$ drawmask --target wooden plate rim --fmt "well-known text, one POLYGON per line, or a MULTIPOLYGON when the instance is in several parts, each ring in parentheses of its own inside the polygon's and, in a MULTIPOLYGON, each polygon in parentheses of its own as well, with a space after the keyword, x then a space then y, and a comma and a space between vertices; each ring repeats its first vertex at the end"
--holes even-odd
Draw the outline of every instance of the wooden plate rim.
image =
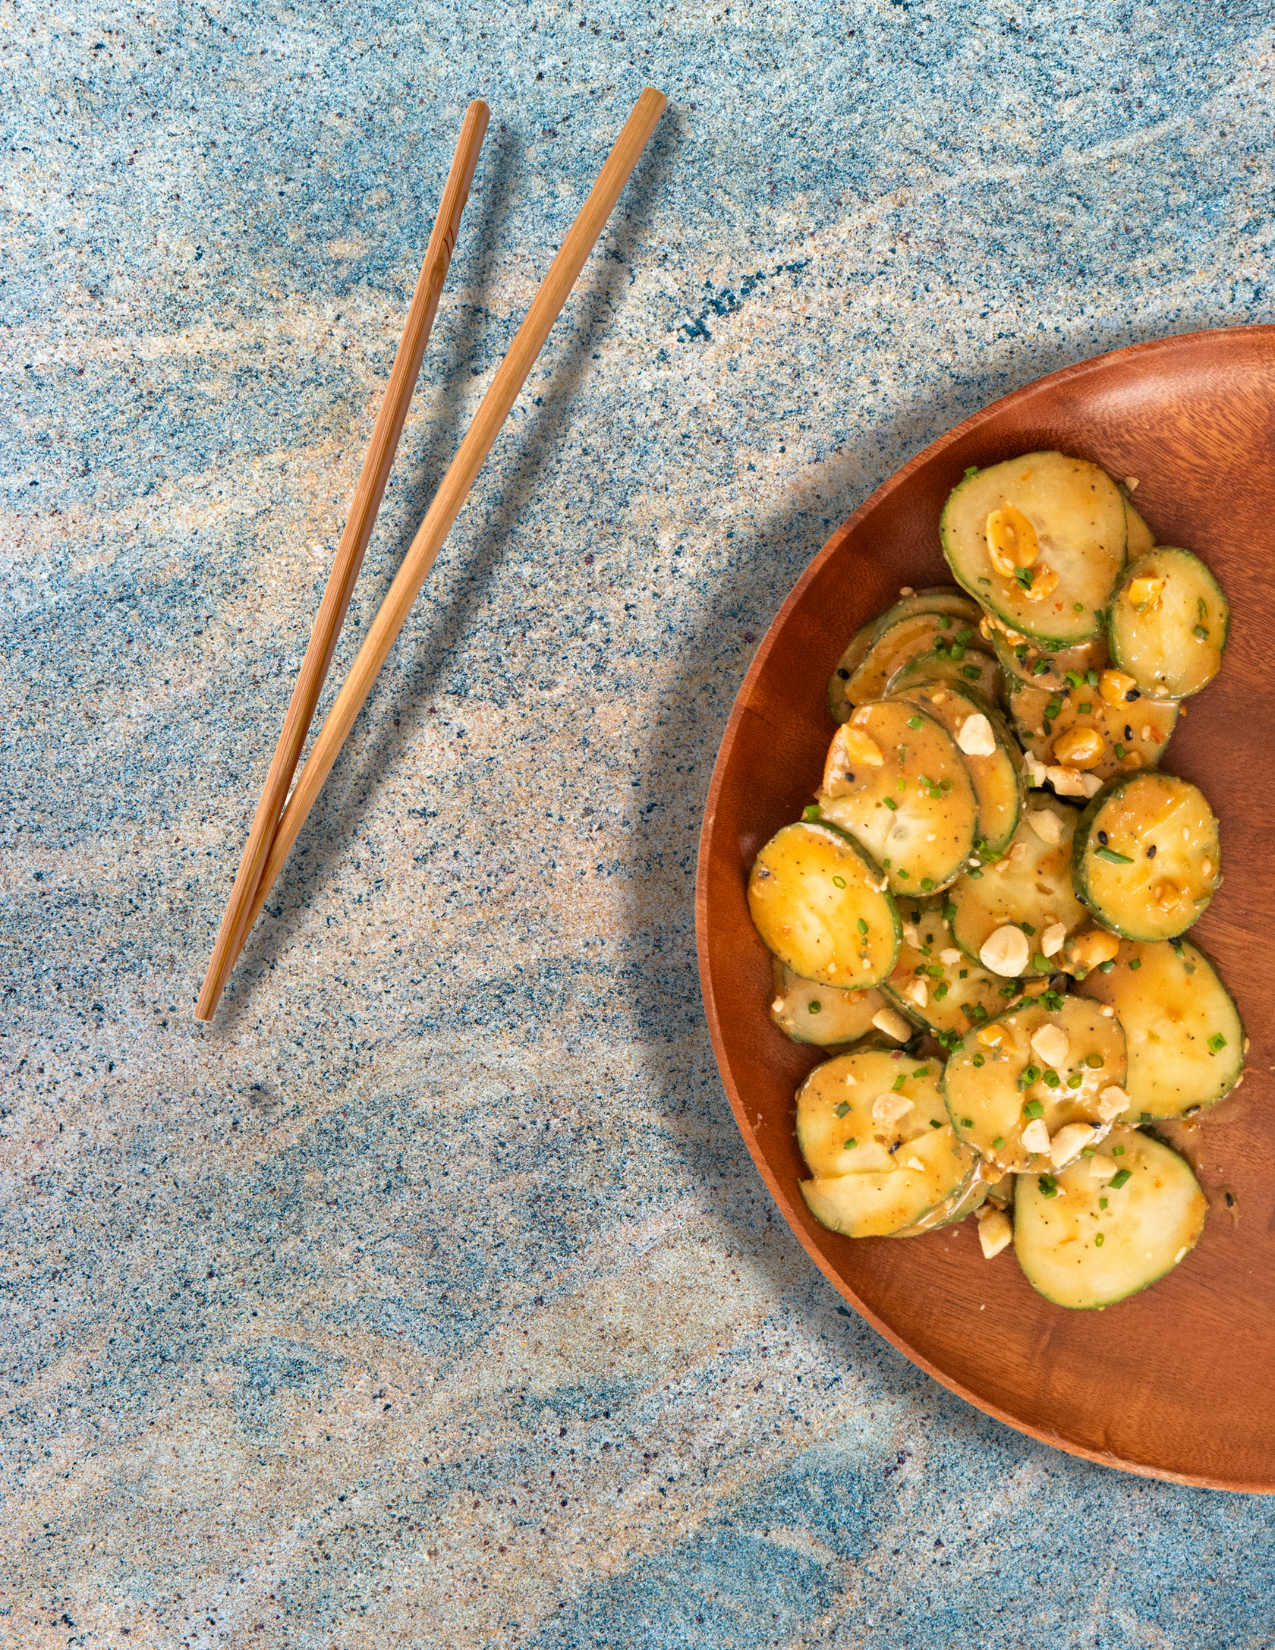
POLYGON ((709 964, 707 890, 709 865, 718 800, 740 724, 749 706, 751 691, 792 611, 829 559, 836 555, 859 523, 906 483, 915 471, 995 418, 1010 404, 1045 388, 1063 386, 1116 364, 1143 363, 1158 354, 1184 350, 1194 345, 1275 340, 1275 324, 1255 324, 1175 334, 1108 351, 1019 386, 956 425, 900 467, 836 528, 797 580, 766 631, 738 691, 720 745, 708 791, 698 850, 695 905, 698 968, 704 1008, 717 1065, 737 1124, 757 1168, 791 1230, 823 1274, 864 1319, 918 1368, 985 1414, 1049 1446, 1094 1463, 1143 1477, 1198 1487, 1243 1493, 1274 1494, 1275 1484, 1236 1481, 1181 1472, 1095 1450, 1036 1425, 973 1392, 912 1347, 857 1295, 810 1241, 790 1199, 760 1149, 732 1075, 722 1035, 709 964))

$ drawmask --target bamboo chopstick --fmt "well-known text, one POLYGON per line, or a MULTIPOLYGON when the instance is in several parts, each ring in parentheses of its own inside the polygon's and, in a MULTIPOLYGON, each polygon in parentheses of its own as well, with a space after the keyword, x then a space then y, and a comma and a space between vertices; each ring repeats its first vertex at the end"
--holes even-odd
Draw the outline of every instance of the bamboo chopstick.
POLYGON ((384 398, 274 756, 207 969, 194 1017, 210 1020, 251 922, 252 902, 333 655, 384 492, 443 287, 491 112, 483 100, 474 100, 468 107, 384 398))
MULTIPOLYGON (((435 496, 306 761, 276 829, 242 934, 246 937, 305 822, 428 573, 511 407, 666 105, 665 95, 648 86, 639 98, 540 287, 435 496)), ((208 1008, 210 1016, 238 950, 230 958, 208 1008)))

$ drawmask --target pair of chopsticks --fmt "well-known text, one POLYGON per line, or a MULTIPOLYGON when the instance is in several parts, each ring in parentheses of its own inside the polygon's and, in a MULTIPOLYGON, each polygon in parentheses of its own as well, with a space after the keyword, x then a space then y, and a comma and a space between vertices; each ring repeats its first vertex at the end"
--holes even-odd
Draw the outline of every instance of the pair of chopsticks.
POLYGON ((449 531, 454 522, 528 374, 667 103, 661 92, 644 89, 543 281, 428 510, 292 790, 288 792, 330 663, 380 504, 441 293, 490 113, 484 101, 474 101, 467 111, 385 397, 278 744, 207 969, 195 1012, 197 1020, 211 1019, 233 966, 449 531))

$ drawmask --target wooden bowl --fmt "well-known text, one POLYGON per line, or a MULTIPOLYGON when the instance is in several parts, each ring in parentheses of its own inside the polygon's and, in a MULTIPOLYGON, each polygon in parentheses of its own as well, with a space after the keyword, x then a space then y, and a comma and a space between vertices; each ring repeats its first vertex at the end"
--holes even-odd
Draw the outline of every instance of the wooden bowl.
POLYGON ((1271 545, 1275 522, 1275 326, 1197 332, 1127 348, 1045 377, 973 416, 908 463, 834 533, 788 597, 760 647, 735 702, 714 771, 701 839, 696 900, 702 990, 718 1063, 739 1127, 779 1207, 811 1256, 844 1297, 913 1362, 990 1415, 1073 1454, 1138 1473, 1206 1486, 1261 1492, 1275 1491, 1275 1429, 1269 1408, 1275 1359, 1275 924, 1267 857, 1275 815, 1275 632, 1271 545), (758 848, 811 800, 834 727, 825 704, 825 681, 852 631, 909 587, 950 581, 937 538, 941 505, 965 469, 1052 447, 1096 461, 1116 478, 1139 477, 1136 502, 1162 542, 1197 550, 1220 578, 1232 606, 1232 632, 1219 677, 1186 707, 1164 766, 1202 786, 1221 822, 1226 882, 1192 935, 1213 956, 1238 1004, 1251 1040, 1242 1090, 1196 1130, 1187 1148, 1212 1205, 1202 1240, 1179 1268, 1146 1291, 1105 1311, 1070 1312, 1032 1291, 1010 1252, 984 1262, 972 1222, 913 1240, 850 1240, 822 1228, 807 1211, 797 1186, 805 1171, 794 1136, 794 1092, 821 1052, 791 1043, 769 1022, 770 960, 749 919, 745 879, 758 848))

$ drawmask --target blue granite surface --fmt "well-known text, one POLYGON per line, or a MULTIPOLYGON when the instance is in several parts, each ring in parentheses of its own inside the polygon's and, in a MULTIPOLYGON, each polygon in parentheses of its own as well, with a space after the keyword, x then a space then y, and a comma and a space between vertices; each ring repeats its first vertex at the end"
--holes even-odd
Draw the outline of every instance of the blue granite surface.
POLYGON ((1106 347, 1197 327, 1272 319, 1272 13, 1263 5, 842 4, 506 5, 44 6, 0 0, 0 363, 4 700, 0 858, 2 1332, 0 1638, 2 1646, 601 1647, 1257 1650, 1275 1644, 1272 1503, 1138 1480, 1050 1452, 948 1396, 845 1310, 778 1217, 734 1129, 700 1018, 690 906, 697 828, 716 745, 755 641, 826 532, 919 447, 997 394, 1106 347), (608 144, 646 81, 667 91, 671 108, 514 412, 209 1028, 190 1011, 378 404, 464 106, 482 94, 494 117, 405 437, 333 675, 339 678, 608 144))

